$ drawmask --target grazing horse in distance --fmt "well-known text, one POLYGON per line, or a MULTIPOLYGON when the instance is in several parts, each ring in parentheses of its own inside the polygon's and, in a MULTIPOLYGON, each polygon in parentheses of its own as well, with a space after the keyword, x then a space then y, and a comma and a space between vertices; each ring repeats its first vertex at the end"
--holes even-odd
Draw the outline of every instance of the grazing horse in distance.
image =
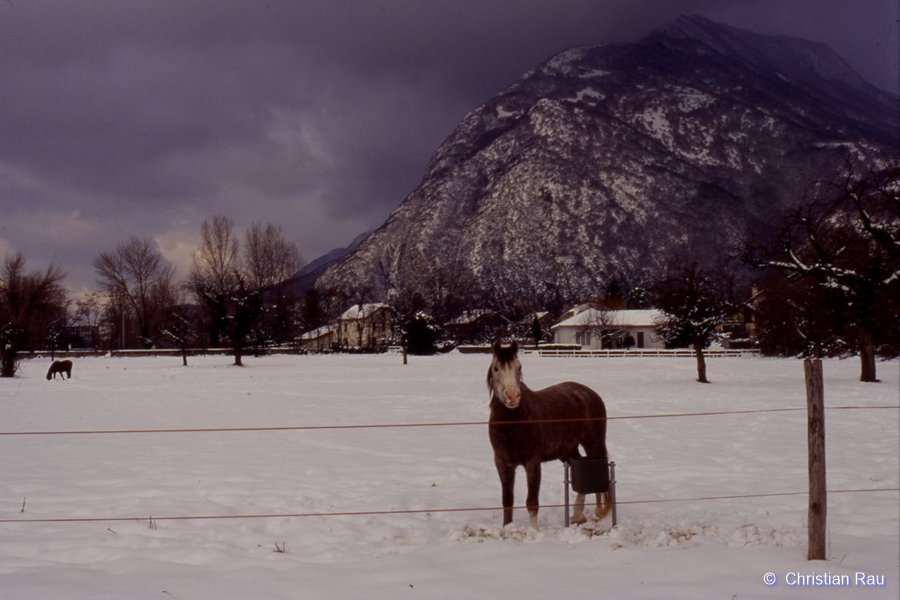
MULTIPOLYGON (((580 456, 579 444, 588 457, 607 457, 606 436, 606 408, 599 395, 584 385, 572 382, 560 383, 538 391, 531 390, 522 381, 522 368, 518 356, 518 345, 514 340, 510 347, 502 347, 498 339, 493 346, 493 358, 487 374, 487 384, 491 394, 490 407, 489 436, 494 452, 494 458, 501 484, 504 526, 512 522, 514 495, 515 472, 519 465, 524 466, 528 488, 526 504, 531 526, 537 530, 542 462, 557 459, 565 463, 580 456)), ((610 497, 607 491, 596 494, 597 505, 596 519, 601 520, 611 511, 610 497)), ((574 506, 573 523, 584 523, 585 495, 578 492, 574 506)))
POLYGON ((73 363, 69 360, 64 360, 62 361, 54 361, 51 365, 46 376, 47 380, 55 379, 56 375, 59 374, 62 379, 71 378, 71 375, 73 363))

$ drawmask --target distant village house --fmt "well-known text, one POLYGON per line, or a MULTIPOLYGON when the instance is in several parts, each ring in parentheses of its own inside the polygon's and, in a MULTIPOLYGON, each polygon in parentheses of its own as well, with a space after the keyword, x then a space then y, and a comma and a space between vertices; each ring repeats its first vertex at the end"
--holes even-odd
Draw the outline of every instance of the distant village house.
POLYGON ((317 353, 331 351, 336 342, 336 337, 335 333, 336 327, 332 325, 326 325, 305 333, 301 337, 301 347, 308 352, 315 352, 317 353))
POLYGON ((388 305, 380 303, 354 305, 340 316, 337 323, 337 336, 336 343, 345 348, 374 349, 385 345, 392 335, 392 329, 393 323, 391 311, 388 305))
POLYGON ((579 345, 587 349, 660 349, 665 347, 664 343, 656 334, 656 324, 662 317, 662 312, 657 310, 599 310, 589 305, 582 305, 566 313, 562 321, 553 326, 554 343, 579 345))

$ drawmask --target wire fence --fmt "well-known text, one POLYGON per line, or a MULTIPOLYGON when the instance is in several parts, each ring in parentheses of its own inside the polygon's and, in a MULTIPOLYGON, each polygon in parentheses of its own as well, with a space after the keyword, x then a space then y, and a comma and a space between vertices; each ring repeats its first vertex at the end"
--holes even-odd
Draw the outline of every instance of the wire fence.
MULTIPOLYGON (((255 519, 322 518, 433 514, 471 512, 498 512, 504 509, 499 506, 484 507, 438 508, 353 511, 300 512, 288 513, 216 515, 140 516, 100 517, 28 518, 0 519, 0 524, 79 523, 188 521, 197 520, 251 520, 255 519)), ((761 498, 796 496, 806 496, 808 492, 804 491, 782 492, 709 496, 700 496, 685 498, 617 500, 616 505, 635 505, 761 498)), ((868 493, 881 492, 900 492, 900 488, 867 488, 854 489, 829 490, 830 494, 868 493)), ((564 508, 565 504, 542 504, 540 508, 564 508)), ((523 511, 528 507, 524 505, 512 507, 523 511)))
MULTIPOLYGON (((303 512, 264 514, 141 516, 34 518, 0 518, 0 524, 21 524, 142 522, 210 520, 309 518, 324 518, 429 514, 503 511, 503 506, 477 507, 349 511, 303 512)), ((492 425, 487 421, 458 421, 452 422, 370 424, 298 425, 291 426, 142 429, 28 431, 0 431, 0 437, 28 436, 132 435, 167 434, 229 433, 409 428, 430 428, 492 425)), ((715 411, 617 416, 595 419, 563 419, 528 421, 529 424, 544 423, 563 423, 579 421, 680 418, 705 417, 807 411, 806 406, 732 411, 715 411)), ((780 492, 673 498, 617 500, 617 505, 631 505, 797 496, 807 496, 807 491, 780 492)), ((900 487, 827 490, 831 494, 900 492, 900 487)), ((874 406, 827 406, 825 410, 900 410, 900 405, 878 405, 874 406)), ((563 504, 544 504, 541 508, 563 508, 563 504)), ((522 423, 495 423, 502 426, 522 423)), ((517 505, 516 509, 526 509, 517 505)))
MULTIPOLYGON (((524 424, 520 421, 492 423, 480 420, 476 421, 364 424, 298 425, 246 427, 172 428, 83 430, 15 431, 0 431, 0 437, 21 436, 88 435, 154 434, 221 433, 333 430, 454 427, 465 426, 511 426, 524 424)), ((733 411, 710 411, 683 413, 659 413, 655 414, 543 420, 529 420, 527 424, 558 424, 578 422, 696 417, 756 414, 807 411, 806 407, 790 407, 786 408, 753 409, 733 411)), ((874 406, 838 406, 826 407, 826 410, 856 410, 889 409, 900 410, 900 405, 878 405, 874 406)))

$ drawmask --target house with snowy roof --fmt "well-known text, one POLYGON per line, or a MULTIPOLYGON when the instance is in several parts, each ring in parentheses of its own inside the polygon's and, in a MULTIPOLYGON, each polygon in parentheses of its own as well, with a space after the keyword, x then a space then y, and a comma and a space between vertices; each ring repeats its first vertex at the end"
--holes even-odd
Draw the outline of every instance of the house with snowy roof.
POLYGON ((662 311, 653 309, 641 310, 601 310, 588 305, 582 305, 567 312, 562 320, 551 328, 554 335, 554 344, 575 344, 587 349, 657 349, 666 347, 663 340, 659 338, 656 332, 657 323, 664 317, 662 311))
POLYGON ((300 339, 301 345, 307 352, 325 352, 331 350, 336 342, 336 326, 332 325, 326 325, 307 332, 302 334, 300 339))
POLYGON ((393 321, 390 307, 381 303, 355 305, 347 310, 337 319, 337 343, 346 348, 362 348, 371 349, 385 345, 392 335, 393 321))

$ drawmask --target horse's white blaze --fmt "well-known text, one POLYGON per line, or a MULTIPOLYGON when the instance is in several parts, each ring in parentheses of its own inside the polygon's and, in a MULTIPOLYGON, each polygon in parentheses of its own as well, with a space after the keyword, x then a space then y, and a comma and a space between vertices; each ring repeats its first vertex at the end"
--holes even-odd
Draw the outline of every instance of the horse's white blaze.
POLYGON ((517 359, 507 364, 499 364, 496 360, 492 368, 493 391, 509 409, 513 409, 519 406, 521 398, 521 391, 520 387, 521 377, 521 365, 517 359))
POLYGON ((508 409, 515 409, 520 405, 522 392, 520 386, 522 379, 522 369, 521 364, 516 354, 518 349, 515 340, 508 350, 501 352, 500 342, 496 341, 493 347, 494 356, 488 372, 488 383, 492 397, 497 397, 508 409))

